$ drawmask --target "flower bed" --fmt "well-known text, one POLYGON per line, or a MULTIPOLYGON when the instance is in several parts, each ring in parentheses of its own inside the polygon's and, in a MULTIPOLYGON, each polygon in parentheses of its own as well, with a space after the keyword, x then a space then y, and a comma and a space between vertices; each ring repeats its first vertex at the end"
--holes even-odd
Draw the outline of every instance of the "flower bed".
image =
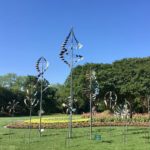
MULTIPOLYGON (((140 122, 93 122, 93 127, 104 126, 126 126, 124 125, 133 126, 139 126, 148 127, 149 125, 149 123, 147 122, 142 122, 144 123, 140 122)), ((53 129, 56 128, 66 128, 68 127, 68 123, 42 123, 42 128, 48 129, 49 128, 53 129)), ((7 125, 7 128, 24 128, 28 129, 30 127, 29 123, 21 122, 17 122, 15 123, 14 123, 7 125)), ((88 127, 90 126, 89 122, 73 122, 72 126, 74 127, 72 128, 84 127, 88 127)), ((37 123, 32 123, 31 126, 31 128, 35 128, 33 129, 39 128, 39 124, 37 123)))
MULTIPOLYGON (((100 113, 93 116, 93 120, 92 121, 93 127, 102 126, 123 126, 127 125, 132 126, 145 126, 145 127, 150 125, 148 114, 137 114, 133 115, 132 121, 131 119, 124 119, 117 117, 115 117, 111 114, 100 113)), ((49 117, 45 118, 42 118, 42 128, 67 128, 68 126, 68 117, 49 117)), ((31 122, 31 127, 30 124, 30 120, 22 121, 15 122, 8 125, 5 127, 12 128, 30 128, 28 127, 35 128, 39 128, 40 119, 32 119, 31 122)), ((89 114, 84 114, 80 117, 73 117, 72 124, 73 128, 82 127, 89 127, 90 125, 90 121, 89 114)))
MULTIPOLYGON (((42 123, 46 124, 46 123, 50 124, 48 123, 68 123, 68 119, 66 118, 62 118, 58 119, 57 117, 57 119, 53 118, 55 119, 49 118, 42 118, 42 123)), ((86 122, 90 120, 87 118, 80 118, 78 119, 72 119, 72 122, 76 122, 74 123, 79 122, 86 122)), ((40 123, 40 120, 38 119, 33 119, 32 118, 31 123, 40 123)), ((25 120, 27 121, 23 121, 26 123, 30 123, 30 120, 25 120)))
MULTIPOLYGON (((68 118, 62 118, 56 117, 58 118, 42 118, 42 128, 66 128, 68 125, 68 120, 69 122, 68 118)), ((30 124, 30 120, 20 121, 12 123, 6 126, 8 128, 29 128, 29 127, 33 128, 37 128, 39 127, 40 119, 32 119, 31 122, 31 127, 30 124)), ((73 127, 88 126, 89 122, 89 118, 81 118, 77 117, 79 118, 74 118, 72 119, 72 123, 73 127)))

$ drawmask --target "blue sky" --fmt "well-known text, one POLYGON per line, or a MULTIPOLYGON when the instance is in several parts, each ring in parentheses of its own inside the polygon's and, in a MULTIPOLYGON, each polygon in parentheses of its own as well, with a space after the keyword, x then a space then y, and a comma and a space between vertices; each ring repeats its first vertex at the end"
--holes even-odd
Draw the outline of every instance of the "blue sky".
POLYGON ((79 53, 83 55, 85 59, 79 64, 83 64, 87 62, 98 63, 112 63, 113 61, 127 57, 141 57, 150 56, 150 0, 0 0, 0 52, 1 56, 0 61, 0 75, 8 73, 16 73, 19 75, 36 75, 35 64, 39 57, 44 56, 50 63, 50 67, 46 74, 46 78, 52 83, 63 83, 69 73, 69 69, 59 58, 60 46, 67 35, 71 27, 73 26, 77 38, 84 46, 79 53))

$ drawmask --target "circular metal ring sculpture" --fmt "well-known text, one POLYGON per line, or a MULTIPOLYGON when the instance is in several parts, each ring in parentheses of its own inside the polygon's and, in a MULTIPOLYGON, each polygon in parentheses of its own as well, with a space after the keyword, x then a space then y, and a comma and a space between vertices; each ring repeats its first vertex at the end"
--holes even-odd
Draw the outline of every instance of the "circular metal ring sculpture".
POLYGON ((75 36, 73 29, 74 28, 72 28, 69 33, 62 45, 61 48, 61 50, 59 56, 60 58, 64 63, 68 65, 71 71, 70 72, 70 96, 71 98, 69 100, 69 106, 68 110, 70 111, 68 128, 69 132, 68 130, 68 137, 71 138, 72 136, 72 118, 73 102, 73 70, 74 64, 83 59, 83 56, 74 53, 74 50, 77 50, 82 48, 82 44, 79 42, 75 36))
POLYGON ((42 106, 43 97, 43 93, 47 88, 47 87, 43 90, 44 75, 44 74, 47 70, 49 66, 49 64, 47 60, 43 57, 40 57, 37 61, 36 65, 36 69, 38 73, 37 78, 39 79, 37 80, 41 82, 41 93, 40 91, 41 94, 40 99, 40 103, 39 116, 40 120, 39 127, 40 138, 41 136, 41 132, 43 131, 42 127, 41 123, 42 125, 42 113, 44 112, 42 106))
POLYGON ((111 110, 113 110, 117 103, 117 94, 114 92, 110 91, 106 93, 104 97, 104 102, 107 108, 111 110))

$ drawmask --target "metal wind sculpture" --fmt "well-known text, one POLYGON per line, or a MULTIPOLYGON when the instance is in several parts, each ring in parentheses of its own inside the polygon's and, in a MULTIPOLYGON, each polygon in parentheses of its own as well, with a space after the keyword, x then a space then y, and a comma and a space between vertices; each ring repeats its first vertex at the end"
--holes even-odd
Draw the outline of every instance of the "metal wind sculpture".
MULTIPOLYGON (((104 102, 106 106, 107 110, 108 108, 109 110, 114 112, 114 109, 117 103, 117 96, 115 92, 110 91, 106 93, 104 97, 104 102)), ((111 129, 112 131, 111 126, 111 121, 110 124, 110 130, 109 133, 111 137, 111 129)))
POLYGON ((86 75, 88 80, 90 81, 90 83, 89 87, 87 91, 89 96, 90 96, 90 139, 92 139, 92 122, 93 114, 95 111, 95 106, 93 104, 96 100, 97 97, 99 93, 99 86, 98 82, 96 78, 96 72, 90 69, 90 73, 86 75))
POLYGON ((69 122, 68 127, 69 131, 68 132, 68 137, 71 138, 72 136, 72 120, 73 104, 73 98, 74 100, 73 91, 73 68, 75 64, 76 63, 84 58, 82 57, 84 56, 78 55, 80 54, 75 54, 74 50, 77 50, 82 48, 82 44, 79 42, 75 36, 73 29, 74 28, 72 28, 69 33, 62 45, 61 47, 61 51, 59 55, 60 59, 66 64, 69 66, 70 70, 70 93, 69 106, 68 111, 69 109, 69 122))
POLYGON ((9 114, 12 114, 10 115, 14 116, 14 114, 16 111, 17 105, 18 107, 19 102, 15 100, 10 101, 8 102, 8 106, 5 108, 8 110, 9 114))
MULTIPOLYGON (((71 97, 70 96, 67 98, 67 102, 62 103, 63 110, 64 108, 65 110, 66 115, 67 114, 71 112, 70 111, 69 102, 71 97)), ((72 108, 72 112, 75 113, 76 112, 76 108, 72 108)), ((76 105, 77 99, 74 99, 74 103, 76 107, 76 105)))
POLYGON ((40 138, 41 136, 41 132, 43 131, 42 126, 42 113, 44 112, 42 106, 43 96, 43 92, 50 86, 48 86, 44 89, 43 90, 44 75, 44 74, 47 70, 49 66, 49 64, 47 60, 43 57, 40 57, 37 62, 36 65, 36 69, 38 73, 38 80, 41 84, 41 93, 40 91, 41 94, 40 99, 40 103, 39 116, 40 120, 39 127, 40 138))
POLYGON ((122 117, 120 118, 125 119, 129 118, 129 108, 130 106, 128 101, 126 99, 124 103, 125 104, 119 105, 114 107, 114 115, 117 117, 122 117))
POLYGON ((123 134, 124 135, 123 138, 124 143, 127 142, 127 136, 126 138, 127 134, 127 127, 128 129, 127 121, 129 120, 126 120, 130 117, 129 116, 130 111, 129 113, 130 104, 126 99, 125 100, 124 104, 117 106, 115 106, 114 111, 114 113, 116 117, 120 117, 125 120, 125 122, 123 134))
POLYGON ((36 85, 31 85, 31 83, 26 91, 26 98, 24 100, 25 105, 26 105, 30 112, 30 116, 29 131, 29 141, 30 143, 30 138, 31 128, 31 124, 32 112, 33 108, 37 106, 39 102, 39 99, 38 101, 36 97, 37 95, 36 85))
POLYGON ((111 110, 113 110, 117 103, 117 96, 115 92, 110 91, 106 93, 104 97, 104 102, 107 108, 111 110))

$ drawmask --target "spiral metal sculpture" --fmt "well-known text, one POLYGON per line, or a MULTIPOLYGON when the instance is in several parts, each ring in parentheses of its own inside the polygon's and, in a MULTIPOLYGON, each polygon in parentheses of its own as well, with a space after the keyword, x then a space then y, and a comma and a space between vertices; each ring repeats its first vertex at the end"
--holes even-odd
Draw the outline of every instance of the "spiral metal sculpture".
POLYGON ((47 88, 43 90, 44 75, 44 74, 47 70, 49 66, 49 64, 47 60, 43 57, 40 57, 37 61, 36 65, 36 69, 38 73, 37 77, 38 79, 41 83, 41 91, 40 102, 39 117, 40 118, 39 129, 40 136, 41 138, 41 133, 43 130, 41 125, 42 123, 42 115, 43 111, 42 106, 43 97, 43 93, 47 88))
POLYGON ((72 66, 70 65, 74 65, 71 63, 76 63, 84 58, 82 57, 84 56, 82 56, 78 54, 74 54, 72 51, 72 49, 77 49, 75 50, 80 49, 83 47, 81 43, 79 43, 79 42, 75 36, 73 29, 74 28, 72 28, 69 33, 62 45, 61 47, 61 51, 59 55, 60 59, 66 64, 70 67, 72 66), (70 57, 74 57, 72 59, 74 60, 70 61, 70 57))
POLYGON ((96 77, 96 72, 94 71, 90 71, 90 73, 86 74, 86 78, 90 83, 88 89, 86 87, 85 91, 87 96, 89 96, 91 93, 92 99, 93 103, 94 102, 99 94, 99 84, 96 77))
POLYGON ((59 56, 62 61, 67 65, 68 65, 71 71, 69 72, 71 72, 70 75, 71 73, 70 80, 70 96, 71 98, 69 100, 69 107, 68 109, 70 112, 68 128, 69 132, 68 130, 68 137, 71 138, 72 136, 72 118, 73 102, 73 70, 72 72, 74 65, 74 64, 83 59, 83 56, 74 53, 74 50, 77 50, 82 48, 82 44, 79 42, 75 36, 73 29, 74 28, 72 28, 69 33, 62 45, 61 48, 61 50, 59 56))
POLYGON ((38 73, 37 78, 38 78, 42 77, 47 70, 49 66, 49 63, 44 57, 40 57, 37 61, 36 65, 36 69, 38 73))

